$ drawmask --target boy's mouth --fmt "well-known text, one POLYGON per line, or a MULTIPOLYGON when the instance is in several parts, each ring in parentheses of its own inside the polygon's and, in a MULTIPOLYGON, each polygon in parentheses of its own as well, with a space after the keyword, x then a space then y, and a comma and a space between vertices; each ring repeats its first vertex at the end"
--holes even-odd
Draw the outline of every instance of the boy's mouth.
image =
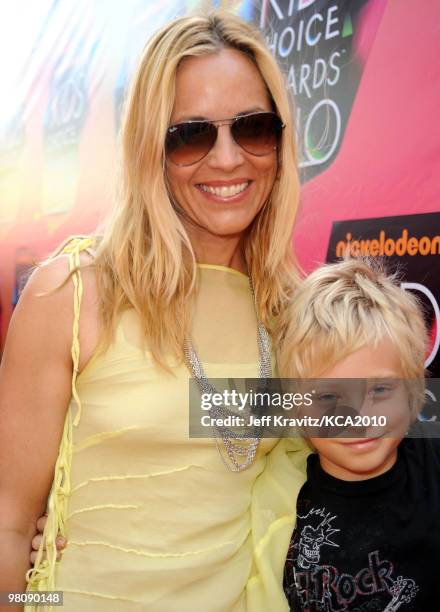
POLYGON ((361 450, 363 449, 367 449, 378 444, 381 439, 382 439, 383 435, 382 436, 372 437, 368 438, 354 439, 342 441, 338 441, 343 445, 352 448, 361 450))

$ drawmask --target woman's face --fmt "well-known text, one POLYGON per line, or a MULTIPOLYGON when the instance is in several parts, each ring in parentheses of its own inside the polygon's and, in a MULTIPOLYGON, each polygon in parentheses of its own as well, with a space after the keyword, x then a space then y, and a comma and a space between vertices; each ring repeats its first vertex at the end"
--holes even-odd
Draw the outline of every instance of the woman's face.
MULTIPOLYGON (((183 221, 187 228, 198 226, 206 236, 240 236, 252 222, 270 194, 277 172, 277 150, 260 157, 249 154, 234 142, 228 125, 219 126, 216 143, 205 158, 190 166, 179 166, 167 161, 167 176, 173 199, 185 213, 183 221), (225 188, 221 194, 221 186, 243 189, 235 195, 225 195, 225 188)), ((171 118, 171 125, 191 119, 217 120, 231 118, 244 113, 272 110, 263 80, 257 68, 247 56, 236 50, 224 49, 216 53, 199 57, 186 58, 178 68, 176 79, 176 99, 171 118)))

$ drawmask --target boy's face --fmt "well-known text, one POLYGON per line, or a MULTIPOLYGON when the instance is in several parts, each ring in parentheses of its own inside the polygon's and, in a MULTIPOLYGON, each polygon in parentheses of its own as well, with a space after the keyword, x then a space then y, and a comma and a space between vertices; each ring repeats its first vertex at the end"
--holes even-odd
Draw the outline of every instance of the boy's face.
POLYGON ((376 347, 368 346, 361 348, 321 374, 319 379, 330 378, 346 378, 375 379, 378 400, 374 407, 374 414, 386 416, 387 422, 384 428, 371 428, 363 438, 320 438, 310 437, 309 439, 319 454, 323 470, 336 478, 353 481, 367 479, 380 475, 392 467, 397 457, 397 448, 410 423, 410 412, 407 392, 402 380, 404 376, 397 351, 390 340, 384 339, 376 347), (387 386, 391 388, 383 394, 379 379, 387 379, 387 386))

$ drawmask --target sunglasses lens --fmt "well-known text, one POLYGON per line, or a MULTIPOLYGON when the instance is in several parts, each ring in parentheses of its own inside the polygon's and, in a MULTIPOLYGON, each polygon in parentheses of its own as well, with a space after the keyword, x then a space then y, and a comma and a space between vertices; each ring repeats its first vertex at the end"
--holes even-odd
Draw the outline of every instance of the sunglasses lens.
POLYGON ((210 150, 214 144, 217 136, 217 130, 215 126, 207 122, 196 122, 192 123, 188 122, 172 127, 168 132, 166 140, 166 156, 175 164, 184 166, 193 164, 201 160, 210 150))
MULTIPOLYGON (((169 128, 166 139, 166 155, 169 160, 178 165, 185 166, 195 164, 204 158, 215 144, 217 136, 217 129, 215 122, 203 121, 196 121, 178 124, 169 128)), ((269 112, 265 113, 256 113, 231 120, 231 131, 235 142, 247 152, 253 155, 260 156, 268 155, 275 150, 278 146, 283 127, 281 120, 276 114, 269 112)))
POLYGON ((245 151, 253 155, 262 156, 270 154, 278 145, 283 126, 279 117, 272 113, 258 113, 256 114, 240 117, 232 124, 231 128, 234 139, 245 151))

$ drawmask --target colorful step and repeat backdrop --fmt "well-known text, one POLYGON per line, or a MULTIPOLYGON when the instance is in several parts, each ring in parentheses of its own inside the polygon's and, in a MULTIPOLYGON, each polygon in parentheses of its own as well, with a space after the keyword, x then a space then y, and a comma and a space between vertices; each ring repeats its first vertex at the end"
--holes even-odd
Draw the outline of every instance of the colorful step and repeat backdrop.
POLYGON ((190 0, 57 0, 11 0, 2 4, 0 29, 2 94, 0 102, 0 287, 1 331, 3 342, 9 317, 30 266, 54 249, 67 235, 93 232, 110 207, 116 172, 117 138, 121 109, 127 85, 145 41, 158 27, 178 15, 222 6, 255 23, 264 33, 273 53, 286 73, 286 86, 296 99, 296 124, 301 157, 302 203, 294 238, 295 247, 304 268, 309 271, 321 262, 333 260, 349 248, 351 252, 387 257, 401 270, 403 286, 418 293, 425 305, 432 341, 426 364, 434 375, 440 376, 439 340, 440 258, 440 123, 438 116, 440 105, 440 14, 438 0, 253 0, 213 2, 190 0))

